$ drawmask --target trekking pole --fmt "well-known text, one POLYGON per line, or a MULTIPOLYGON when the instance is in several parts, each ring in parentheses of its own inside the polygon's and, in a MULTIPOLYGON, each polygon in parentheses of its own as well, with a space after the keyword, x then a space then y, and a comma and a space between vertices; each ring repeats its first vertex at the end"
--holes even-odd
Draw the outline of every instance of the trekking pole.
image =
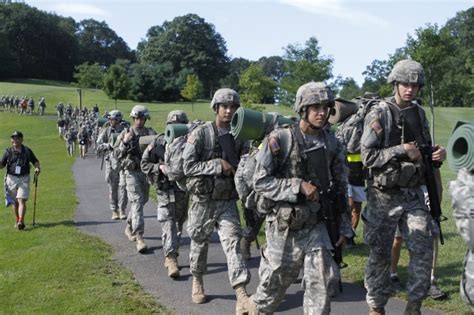
POLYGON ((37 194, 38 180, 39 174, 37 173, 35 173, 34 178, 34 183, 35 187, 34 194, 34 201, 33 216, 33 220, 32 225, 35 226, 35 218, 36 208, 37 194))

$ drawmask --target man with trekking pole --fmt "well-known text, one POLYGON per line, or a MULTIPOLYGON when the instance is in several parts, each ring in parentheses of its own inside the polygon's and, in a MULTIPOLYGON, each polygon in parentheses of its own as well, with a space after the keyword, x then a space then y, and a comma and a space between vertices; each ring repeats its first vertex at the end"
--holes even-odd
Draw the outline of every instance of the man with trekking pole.
POLYGON ((11 134, 11 139, 12 147, 6 149, 0 161, 0 169, 6 167, 7 169, 4 182, 5 188, 5 197, 7 206, 13 203, 16 219, 15 228, 22 231, 25 227, 24 220, 26 213, 26 202, 29 196, 30 170, 30 163, 34 165, 35 169, 35 200, 38 177, 40 170, 40 163, 31 149, 23 145, 23 135, 20 131, 16 131, 11 134))

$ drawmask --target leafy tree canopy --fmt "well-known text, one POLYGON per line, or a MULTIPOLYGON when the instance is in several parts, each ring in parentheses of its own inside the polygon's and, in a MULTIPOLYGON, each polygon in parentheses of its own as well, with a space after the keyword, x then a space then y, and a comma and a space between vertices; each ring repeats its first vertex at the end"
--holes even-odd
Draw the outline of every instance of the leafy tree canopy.
POLYGON ((265 97, 270 98, 274 95, 276 84, 270 77, 266 76, 261 65, 255 63, 249 66, 242 74, 239 82, 242 89, 241 92, 241 96, 244 103, 262 103, 265 97))
POLYGON ((181 96, 190 101, 193 102, 199 97, 202 91, 202 84, 199 80, 199 79, 196 74, 186 75, 186 83, 184 87, 181 91, 181 96))
POLYGON ((103 78, 103 72, 101 66, 97 63, 91 64, 87 63, 83 63, 83 64, 76 66, 75 69, 74 77, 77 81, 79 86, 82 88, 98 88, 101 86, 103 78))
POLYGON ((177 17, 170 21, 164 22, 162 26, 154 26, 149 29, 147 35, 147 39, 139 45, 138 52, 139 62, 144 63, 158 64, 169 63, 172 65, 174 74, 179 73, 184 69, 188 69, 196 73, 203 83, 205 89, 210 96, 218 84, 219 80, 225 77, 227 73, 227 65, 228 61, 226 43, 220 34, 215 30, 214 25, 208 23, 202 18, 195 14, 188 14, 188 15, 177 17))
POLYGON ((103 83, 103 89, 106 94, 111 98, 115 100, 115 108, 118 99, 123 99, 127 97, 129 93, 130 85, 130 81, 125 70, 122 66, 116 64, 112 64, 109 68, 104 76, 103 83))
POLYGON ((307 40, 303 46, 296 44, 290 44, 285 49, 285 54, 283 58, 285 63, 284 72, 281 82, 281 88, 285 90, 285 92, 282 96, 282 102, 289 104, 293 103, 296 92, 299 86, 310 81, 324 81, 332 78, 332 67, 333 59, 329 57, 321 56, 318 41, 315 36, 307 40))
POLYGON ((98 21, 91 19, 86 19, 81 21, 77 25, 76 35, 78 39, 80 54, 80 63, 89 62, 96 62, 103 66, 108 66, 114 63, 118 59, 131 59, 132 55, 129 48, 123 39, 116 34, 117 33, 108 27, 107 23, 98 21))

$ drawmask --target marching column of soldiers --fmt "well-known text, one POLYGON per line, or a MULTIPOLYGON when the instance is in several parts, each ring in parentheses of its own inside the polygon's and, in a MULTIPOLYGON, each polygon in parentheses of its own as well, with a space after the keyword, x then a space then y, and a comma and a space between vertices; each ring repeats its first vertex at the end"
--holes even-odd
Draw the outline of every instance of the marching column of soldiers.
MULTIPOLYGON (((305 314, 330 314, 330 298, 337 294, 341 283, 340 269, 343 265, 341 251, 347 240, 353 241, 354 231, 348 199, 348 157, 344 143, 336 137, 328 122, 329 117, 334 114, 335 98, 329 85, 322 82, 309 82, 299 87, 293 108, 300 118, 296 123, 278 126, 268 132, 260 145, 234 138, 230 132, 232 117, 241 104, 239 94, 231 89, 223 88, 216 91, 209 105, 216 118, 210 122, 190 122, 185 112, 176 110, 169 113, 165 124, 180 124, 187 127, 188 133, 173 140, 182 142, 178 155, 172 141, 168 143, 165 134, 159 134, 145 125, 151 114, 144 105, 135 105, 130 112, 131 126, 124 122, 122 113, 116 109, 107 114, 107 122, 99 127, 98 108, 81 110, 60 103, 56 106, 58 118, 58 132, 67 142, 68 154, 73 155, 77 141, 86 146, 93 144, 105 164, 105 179, 109 187, 111 219, 126 220, 125 237, 135 244, 138 253, 145 253, 147 249, 144 239, 145 227, 143 208, 149 197, 150 184, 157 190, 157 216, 162 228, 163 253, 169 278, 180 278, 178 260, 181 235, 186 221, 187 232, 191 240, 189 262, 192 279, 192 301, 197 304, 206 303, 204 279, 207 269, 207 256, 211 234, 216 230, 227 260, 229 285, 236 291, 236 314, 272 314, 285 297, 285 292, 303 270, 303 309, 305 314), (240 182, 234 177, 237 172, 250 181, 246 197, 251 198, 258 216, 256 232, 243 234, 237 202, 240 182), (259 268, 259 282, 256 292, 250 296, 245 288, 251 277, 245 261, 250 257, 248 244, 254 239, 263 223, 265 227, 265 241, 259 268), (174 180, 176 168, 180 170, 183 180, 174 180), (241 246, 241 237, 246 237, 245 246, 241 246), (238 163, 251 158, 253 163, 238 163), (131 210, 126 214, 127 203, 131 210)), ((415 98, 424 85, 424 71, 420 64, 412 60, 402 60, 393 67, 388 79, 393 88, 393 97, 378 99, 363 119, 363 133, 359 135, 360 147, 359 160, 367 172, 367 207, 362 211, 361 218, 364 223, 364 241, 370 249, 365 274, 366 297, 370 315, 385 314, 385 305, 394 291, 390 278, 391 250, 397 228, 406 243, 410 254, 406 314, 421 314, 421 306, 429 291, 434 237, 439 235, 424 196, 426 167, 412 130, 419 130, 425 139, 431 139, 427 120, 423 108, 416 103, 415 98), (408 109, 416 112, 419 125, 411 127, 405 113, 408 109)), ((446 150, 437 144, 427 143, 432 149, 430 158, 438 167, 446 158, 446 150)), ((2 98, 3 108, 10 109, 11 98, 2 98)))
MULTIPOLYGON (((5 111, 11 112, 15 112, 21 115, 33 115, 35 110, 35 102, 32 96, 28 97, 27 96, 21 97, 16 96, 12 95, 2 95, 0 98, 0 110, 5 111)), ((44 97, 41 97, 38 102, 38 115, 43 116, 46 107, 46 103, 44 97)))

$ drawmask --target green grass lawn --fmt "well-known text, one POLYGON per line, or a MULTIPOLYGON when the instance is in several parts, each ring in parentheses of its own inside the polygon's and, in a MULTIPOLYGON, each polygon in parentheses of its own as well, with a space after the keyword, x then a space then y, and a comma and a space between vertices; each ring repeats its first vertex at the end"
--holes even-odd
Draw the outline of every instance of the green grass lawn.
MULTIPOLYGON (((0 148, 10 147, 9 136, 13 130, 18 129, 24 133, 26 145, 31 147, 42 163, 42 173, 39 181, 36 220, 36 226, 32 228, 33 190, 29 201, 26 219, 27 230, 19 232, 14 229, 14 217, 12 208, 5 208, 2 194, 0 218, 0 314, 75 314, 79 313, 94 314, 145 314, 168 313, 165 309, 158 304, 154 298, 144 292, 128 271, 112 260, 112 249, 102 241, 84 234, 74 227, 73 218, 77 202, 72 171, 73 159, 67 158, 64 143, 57 138, 55 121, 45 118, 20 116, 10 113, 0 113, 0 148)), ((3 193, 3 179, 0 185, 3 193)))
MULTIPOLYGON (((27 231, 20 233, 13 230, 13 216, 10 209, 0 213, 0 229, 4 236, 0 241, 0 305, 5 313, 17 312, 36 313, 57 313, 66 311, 89 313, 150 313, 163 311, 152 298, 144 294, 126 271, 111 260, 111 248, 94 238, 86 236, 74 228, 72 220, 77 200, 74 193, 74 184, 71 169, 73 161, 66 158, 64 143, 57 138, 54 115, 54 105, 60 102, 78 104, 77 88, 60 82, 49 82, 47 87, 40 81, 25 80, 19 83, 0 83, 0 95, 33 96, 36 102, 43 95, 47 104, 46 111, 50 118, 20 117, 16 114, 0 113, 0 149, 9 145, 9 135, 12 130, 19 129, 25 133, 25 143, 34 149, 43 164, 43 173, 40 180, 37 221, 39 226, 32 230, 29 223, 27 231)), ((459 295, 459 283, 462 267, 462 261, 466 247, 454 224, 447 185, 455 176, 446 163, 441 168, 444 189, 442 208, 449 221, 442 223, 445 245, 441 246, 437 274, 439 286, 448 292, 450 297, 448 301, 437 302, 427 298, 425 306, 452 314, 468 313, 469 309, 463 303, 459 295)), ((148 124, 159 132, 163 132, 167 113, 173 109, 181 109, 187 112, 190 119, 213 120, 213 114, 209 107, 209 102, 197 102, 193 105, 189 103, 168 104, 160 103, 146 104, 151 112, 152 119, 148 124)), ((438 108, 436 112, 436 142, 446 147, 452 128, 457 120, 474 121, 474 108, 438 108)), ((363 270, 368 252, 367 246, 362 245, 362 223, 357 230, 356 247, 345 252, 344 260, 350 265, 343 270, 343 278, 363 285, 363 270)), ((97 103, 101 111, 114 109, 114 100, 109 100, 101 90, 85 90, 83 104, 89 108, 97 103)), ((399 271, 403 283, 407 278, 408 251, 402 249, 399 271)), ((266 105, 266 111, 275 111, 285 115, 294 114, 291 108, 266 105)), ((120 100, 117 107, 127 116, 135 102, 120 100)), ((27 218, 30 223, 32 201, 27 218)), ((403 292, 398 297, 406 298, 403 292)))

